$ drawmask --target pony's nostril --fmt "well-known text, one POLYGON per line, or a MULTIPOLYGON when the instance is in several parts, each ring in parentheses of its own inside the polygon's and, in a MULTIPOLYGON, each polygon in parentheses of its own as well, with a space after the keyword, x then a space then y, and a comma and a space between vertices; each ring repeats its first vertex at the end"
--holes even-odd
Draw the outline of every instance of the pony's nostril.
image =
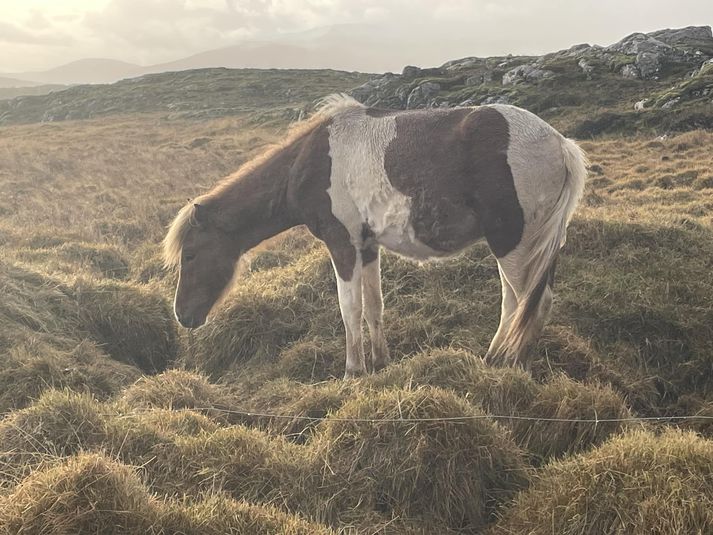
POLYGON ((182 326, 186 328, 191 329, 199 327, 204 323, 193 316, 181 316, 177 315, 177 319, 182 326))

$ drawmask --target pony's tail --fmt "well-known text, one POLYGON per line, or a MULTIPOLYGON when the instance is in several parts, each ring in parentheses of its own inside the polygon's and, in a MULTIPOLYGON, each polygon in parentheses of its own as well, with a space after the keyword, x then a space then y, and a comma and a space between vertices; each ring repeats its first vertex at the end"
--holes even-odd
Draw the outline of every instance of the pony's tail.
POLYGON ((551 299, 550 287, 552 286, 556 261, 560 249, 565 244, 567 227, 583 194, 587 171, 588 160, 583 150, 572 140, 562 137, 562 150, 566 172, 565 180, 559 197, 549 216, 533 231, 529 232, 525 246, 529 253, 529 259, 526 267, 526 278, 524 298, 520 299, 501 347, 496 349, 498 354, 492 358, 504 358, 514 361, 523 357, 528 345, 541 327, 547 311, 540 310, 544 294, 548 292, 548 299, 551 299))

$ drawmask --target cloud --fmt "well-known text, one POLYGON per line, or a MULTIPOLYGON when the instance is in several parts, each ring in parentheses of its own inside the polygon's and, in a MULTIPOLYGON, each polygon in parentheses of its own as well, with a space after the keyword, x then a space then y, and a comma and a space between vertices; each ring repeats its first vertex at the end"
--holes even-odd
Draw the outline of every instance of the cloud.
MULTIPOLYGON (((713 17, 713 4, 708 0, 679 0, 676 10, 671 10, 669 0, 600 0, 596 2, 573 2, 569 0, 212 0, 105 0, 101 2, 76 0, 52 3, 52 10, 39 10, 46 0, 24 0, 30 5, 21 18, 6 16, 0 26, 0 42, 4 43, 2 63, 21 60, 47 64, 52 58, 75 59, 102 56, 146 64, 168 61, 203 51, 232 45, 242 40, 268 40, 284 34, 339 24, 367 24, 377 27, 384 40, 391 38, 395 46, 384 53, 432 51, 423 57, 423 63, 463 55, 491 55, 513 53, 543 53, 582 42, 609 44, 630 32, 693 24, 709 24, 713 17), (43 51, 30 57, 26 52, 28 47, 43 51)), ((0 70, 8 68, 0 62, 0 70)))
POLYGON ((72 43, 72 38, 60 32, 56 32, 45 19, 42 23, 37 25, 41 28, 40 32, 26 29, 18 25, 0 21, 0 42, 12 44, 35 45, 68 45, 72 43))

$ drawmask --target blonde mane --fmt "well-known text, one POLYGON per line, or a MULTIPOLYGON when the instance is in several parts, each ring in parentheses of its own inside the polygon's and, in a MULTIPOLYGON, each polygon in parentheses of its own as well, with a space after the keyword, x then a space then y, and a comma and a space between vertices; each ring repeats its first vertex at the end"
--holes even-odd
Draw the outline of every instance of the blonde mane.
POLYGON ((233 184, 244 176, 275 156, 280 151, 296 142, 312 131, 318 126, 339 113, 348 109, 365 107, 352 97, 343 93, 329 95, 320 100, 317 104, 315 113, 307 119, 293 123, 289 128, 288 133, 284 140, 267 148, 264 152, 242 165, 238 170, 227 177, 219 183, 207 193, 193 200, 181 209, 169 227, 163 242, 163 250, 164 264, 167 269, 179 265, 184 241, 190 229, 196 226, 194 205, 215 196, 219 195, 233 184))

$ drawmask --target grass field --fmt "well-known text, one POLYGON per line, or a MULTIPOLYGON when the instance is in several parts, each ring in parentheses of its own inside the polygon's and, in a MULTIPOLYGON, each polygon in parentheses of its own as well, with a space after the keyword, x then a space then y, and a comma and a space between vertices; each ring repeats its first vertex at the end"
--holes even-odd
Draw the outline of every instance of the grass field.
POLYGON ((582 143, 593 162, 584 200, 572 224, 559 268, 553 316, 537 348, 533 371, 487 368, 480 359, 497 325, 500 295, 496 263, 482 244, 453 260, 420 266, 387 254, 383 261, 387 338, 395 361, 387 370, 360 380, 343 382, 344 344, 333 275, 324 247, 298 228, 262 246, 243 262, 240 279, 209 325, 188 336, 173 320, 170 303, 176 275, 162 268, 159 241, 178 208, 285 133, 287 125, 275 120, 262 125, 251 115, 191 122, 147 114, 0 128, 0 436, 0 533, 454 533, 541 534, 622 533, 713 533, 713 422, 703 419, 678 422, 576 422, 517 420, 506 416, 599 420, 654 416, 713 415, 713 132, 693 131, 666 138, 607 138, 582 143), (392 422, 400 418, 460 418, 466 421, 392 422))

